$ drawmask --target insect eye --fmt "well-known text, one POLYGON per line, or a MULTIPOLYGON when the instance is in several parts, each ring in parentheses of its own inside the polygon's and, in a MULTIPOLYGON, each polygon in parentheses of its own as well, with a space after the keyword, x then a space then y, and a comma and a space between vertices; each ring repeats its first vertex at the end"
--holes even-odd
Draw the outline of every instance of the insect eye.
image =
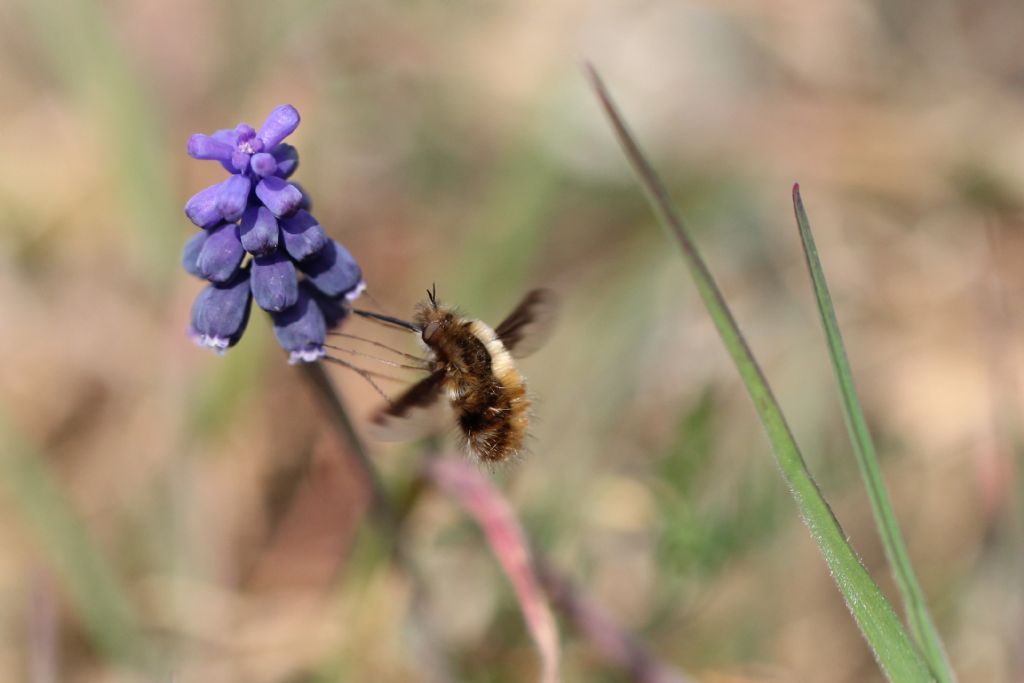
POLYGON ((438 331, 440 326, 438 322, 435 321, 428 324, 424 329, 422 333, 422 339, 428 344, 438 331))

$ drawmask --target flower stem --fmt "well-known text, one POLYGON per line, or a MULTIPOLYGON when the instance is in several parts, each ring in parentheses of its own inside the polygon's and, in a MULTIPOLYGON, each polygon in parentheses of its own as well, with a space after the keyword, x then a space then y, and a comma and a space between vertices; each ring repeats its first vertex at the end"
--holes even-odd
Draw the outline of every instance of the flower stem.
POLYGON ((302 363, 301 368, 327 412, 328 420, 337 433, 347 442, 349 454, 363 477, 370 491, 371 517, 381 528, 382 533, 395 551, 401 546, 399 539, 400 533, 395 512, 379 474, 373 464, 366 446, 356 430, 340 397, 321 363, 302 363))
POLYGON ((398 516, 366 447, 355 428, 333 383, 321 363, 304 363, 301 367, 320 401, 326 409, 329 423, 348 444, 347 452, 365 480, 370 492, 370 518, 377 526, 382 537, 389 547, 391 558, 397 568, 405 575, 411 586, 411 617, 415 624, 417 639, 415 644, 418 654, 422 659, 424 674, 437 683, 452 683, 457 680, 428 614, 426 582, 418 566, 405 548, 398 516))

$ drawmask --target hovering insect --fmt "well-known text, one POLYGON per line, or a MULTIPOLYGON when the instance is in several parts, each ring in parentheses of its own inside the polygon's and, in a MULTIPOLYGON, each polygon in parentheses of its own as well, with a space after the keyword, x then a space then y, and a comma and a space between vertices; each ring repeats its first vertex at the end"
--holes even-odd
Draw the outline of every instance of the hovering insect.
POLYGON ((481 321, 460 316, 455 309, 439 302, 432 287, 426 300, 417 305, 411 322, 368 311, 354 310, 359 315, 410 330, 418 334, 427 351, 422 368, 429 374, 375 414, 373 421, 381 437, 396 440, 411 438, 432 422, 429 415, 442 398, 446 398, 454 413, 464 447, 482 461, 494 463, 508 460, 523 450, 529 419, 529 403, 524 379, 512 361, 530 354, 542 345, 553 327, 558 300, 550 290, 538 289, 529 291, 508 317, 493 329, 481 321))

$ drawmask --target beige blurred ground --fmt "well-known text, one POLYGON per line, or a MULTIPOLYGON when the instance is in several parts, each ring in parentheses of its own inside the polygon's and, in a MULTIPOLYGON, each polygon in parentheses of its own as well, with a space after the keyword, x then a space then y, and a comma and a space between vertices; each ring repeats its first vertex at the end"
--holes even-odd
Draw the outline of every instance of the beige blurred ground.
MULTIPOLYGON (((409 636, 407 584, 378 560, 362 516, 366 496, 298 372, 288 366, 259 313, 239 347, 220 359, 190 345, 183 332, 198 283, 177 268, 179 249, 192 230, 179 207, 221 171, 184 155, 188 134, 262 119, 275 104, 290 102, 301 111, 299 181, 313 194, 315 215, 360 259, 374 296, 390 311, 404 315, 433 281, 444 298, 495 322, 530 285, 554 285, 564 296, 564 317, 552 344, 522 365, 537 401, 532 454, 496 477, 552 559, 665 658, 702 681, 863 681, 881 680, 774 468, 756 419, 670 244, 659 232, 580 73, 582 60, 593 60, 672 187, 789 414, 807 457, 865 562, 893 594, 842 424, 789 206, 790 184, 799 179, 911 553, 962 681, 1015 681, 1024 679, 1019 480, 1024 164, 1024 11, 1014 2, 595 2, 91 3, 0 3, 0 316, 0 411, 48 463, 134 601, 148 629, 162 638, 177 681, 410 681, 423 675, 409 636), (703 511, 738 508, 751 487, 767 499, 772 522, 712 561, 669 563, 659 552, 659 467, 681 419, 707 390, 716 398, 708 465, 693 496, 695 528, 707 523, 703 511)), ((533 681, 537 665, 509 590, 472 526, 446 501, 428 494, 410 519, 410 541, 430 580, 430 608, 465 681, 533 681)), ((90 645, 23 503, 0 500, 0 680, 135 681, 90 645), (47 604, 56 611, 55 679, 30 666, 30 624, 47 620, 47 604)), ((565 627, 566 680, 625 681, 565 627)), ((412 448, 374 446, 387 480, 399 487, 422 456, 412 448)), ((359 422, 378 404, 368 387, 332 368, 359 422)), ((359 322, 352 330, 409 343, 359 322)))

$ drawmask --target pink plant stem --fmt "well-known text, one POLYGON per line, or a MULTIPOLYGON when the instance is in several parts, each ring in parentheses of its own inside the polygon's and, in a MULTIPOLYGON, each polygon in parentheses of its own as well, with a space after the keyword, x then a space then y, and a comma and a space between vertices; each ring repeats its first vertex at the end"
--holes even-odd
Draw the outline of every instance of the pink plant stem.
POLYGON ((30 580, 30 601, 28 619, 28 638, 29 642, 28 653, 28 671, 30 683, 55 683, 58 679, 58 660, 59 638, 58 611, 53 577, 46 570, 39 570, 30 580))
POLYGON ((454 500, 473 517, 481 528, 493 552, 512 584, 529 629, 538 649, 542 662, 542 683, 555 683, 559 681, 559 648, 557 627, 534 569, 527 538, 511 507, 502 495, 480 471, 477 466, 462 459, 447 457, 432 458, 426 467, 427 475, 439 489, 454 500))
POLYGON ((607 662, 627 673, 632 681, 639 683, 691 683, 692 679, 659 660, 641 643, 614 621, 613 617, 549 563, 540 558, 537 563, 537 572, 555 607, 579 632, 607 662))

